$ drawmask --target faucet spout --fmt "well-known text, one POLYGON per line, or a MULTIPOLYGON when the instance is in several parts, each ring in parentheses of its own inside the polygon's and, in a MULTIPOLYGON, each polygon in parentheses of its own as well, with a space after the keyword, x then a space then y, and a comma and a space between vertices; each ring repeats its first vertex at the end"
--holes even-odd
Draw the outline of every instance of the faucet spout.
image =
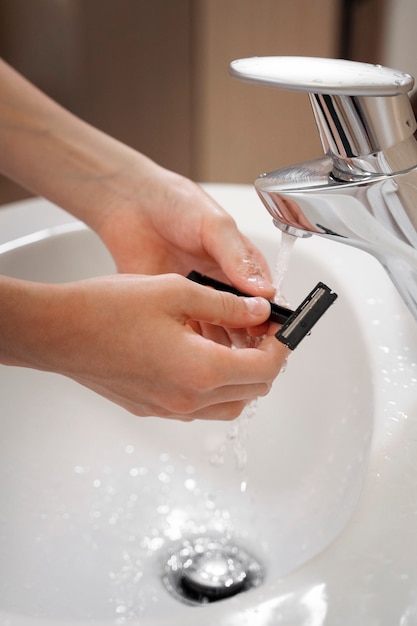
POLYGON ((414 78, 400 71, 373 65, 340 60, 290 57, 258 57, 232 62, 231 72, 242 80, 309 93, 314 115, 326 156, 318 159, 262 175, 255 182, 255 188, 277 227, 295 236, 303 237, 315 234, 356 247, 375 256, 386 270, 413 316, 417 321, 417 142, 414 136, 417 125, 407 93, 413 88, 414 78))
POLYGON ((261 176, 255 183, 257 192, 273 219, 275 225, 283 231, 303 237, 315 234, 364 250, 377 258, 386 270, 412 314, 417 321, 417 168, 394 176, 372 176, 360 182, 345 182, 335 180, 332 174, 332 159, 327 157, 301 165, 307 182, 301 182, 297 174, 300 170, 300 166, 261 176), (298 184, 288 183, 293 177, 298 177, 298 184))

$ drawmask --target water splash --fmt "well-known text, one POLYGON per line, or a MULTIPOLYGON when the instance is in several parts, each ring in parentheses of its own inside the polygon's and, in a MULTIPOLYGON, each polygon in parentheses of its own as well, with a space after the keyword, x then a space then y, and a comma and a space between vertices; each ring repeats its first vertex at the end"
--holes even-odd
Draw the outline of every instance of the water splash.
POLYGON ((235 421, 231 423, 225 438, 211 455, 209 460, 211 465, 216 466, 223 466, 230 447, 233 456, 237 470, 242 470, 246 468, 248 455, 247 454, 247 446, 249 423, 256 414, 258 401, 259 400, 255 399, 248 403, 241 415, 235 421))
MULTIPOLYGON (((236 468, 240 471, 245 470, 247 463, 247 444, 249 423, 256 414, 257 410, 258 401, 256 398, 248 404, 242 414, 231 424, 226 437, 220 444, 210 457, 210 464, 214 466, 223 466, 228 452, 229 444, 231 444, 231 449, 235 460, 236 468)), ((288 306, 288 303, 283 293, 283 283, 288 271, 293 247, 297 238, 286 233, 282 233, 281 244, 278 252, 274 277, 274 284, 276 291, 275 302, 284 306, 288 306)), ((248 337, 247 347, 256 347, 252 342, 258 339, 248 337)), ((247 484, 247 480, 242 478, 241 489, 242 493, 246 490, 247 484)), ((285 372, 287 364, 286 361, 281 369, 281 373, 285 372)))
POLYGON ((288 271, 292 251, 297 238, 294 236, 284 232, 281 235, 281 244, 279 249, 275 267, 274 280, 274 286, 276 290, 275 302, 283 306, 288 306, 288 303, 283 293, 283 283, 288 271))

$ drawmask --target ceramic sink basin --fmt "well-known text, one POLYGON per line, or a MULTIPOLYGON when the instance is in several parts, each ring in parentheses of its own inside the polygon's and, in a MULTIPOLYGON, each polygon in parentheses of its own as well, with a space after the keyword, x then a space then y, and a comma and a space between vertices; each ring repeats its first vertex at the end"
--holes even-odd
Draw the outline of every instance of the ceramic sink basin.
MULTIPOLYGON (((62 376, 19 368, 0 368, 0 498, 0 626, 20 626, 106 624, 234 625, 305 624, 417 624, 417 526, 416 385, 417 335, 414 323, 378 263, 363 253, 316 237, 296 243, 284 285, 286 297, 294 308, 320 280, 340 294, 336 302, 292 356, 270 393, 233 423, 168 421, 157 417, 138 418, 62 376), (162 571, 171 547, 186 538, 207 534, 226 537, 252 553, 264 568, 264 584, 237 596, 200 607, 187 606, 171 596, 162 583, 162 571)), ((115 272, 113 262, 103 245, 91 231, 45 201, 36 199, 0 210, 0 273, 38 281, 66 281, 115 272), (28 215, 32 224, 7 239, 7 232, 28 215)), ((274 268, 281 238, 250 186, 209 185, 206 189, 232 213, 242 229, 261 248, 274 268)))

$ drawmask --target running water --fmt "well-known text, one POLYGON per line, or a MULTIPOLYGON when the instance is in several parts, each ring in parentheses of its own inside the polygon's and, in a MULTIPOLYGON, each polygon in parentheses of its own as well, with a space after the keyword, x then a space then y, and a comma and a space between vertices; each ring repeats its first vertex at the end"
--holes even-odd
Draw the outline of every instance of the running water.
MULTIPOLYGON (((297 238, 294 236, 284 232, 281 232, 281 243, 276 261, 274 277, 274 286, 276 290, 274 301, 278 304, 282 306, 290 307, 291 305, 288 301, 283 292, 283 283, 288 271, 292 252, 295 242, 297 238)), ((287 358, 281 367, 280 374, 286 373, 287 365, 287 358)))
MULTIPOLYGON (((257 409, 257 398, 248 403, 240 416, 230 424, 227 435, 210 457, 210 464, 214 466, 220 466, 224 465, 228 447, 230 444, 234 458, 236 467, 238 471, 242 471, 246 468, 247 462, 247 449, 248 427, 250 421, 256 413, 257 409)), ((242 485, 246 484, 246 480, 242 479, 242 485)), ((241 487, 241 491, 245 491, 245 487, 241 487)))
POLYGON ((288 303, 283 293, 283 283, 288 270, 292 251, 297 238, 294 236, 284 232, 281 233, 281 243, 276 261, 274 277, 274 286, 276 290, 276 295, 274 299, 275 302, 283 306, 288 306, 288 303))
MULTIPOLYGON (((258 400, 255 399, 248 404, 240 416, 231 424, 226 437, 210 457, 210 464, 218 466, 224 465, 228 444, 231 443, 232 450, 234 457, 237 470, 241 471, 245 470, 247 463, 247 443, 249 424, 253 417, 256 416, 258 400)), ((280 245, 275 266, 274 279, 274 286, 276 290, 274 301, 283 306, 290 306, 283 293, 283 283, 288 271, 290 260, 296 237, 282 232, 280 245)), ((241 487, 241 491, 244 492, 247 486, 247 480, 242 476, 241 487)), ((286 362, 281 369, 281 373, 284 373, 286 368, 286 362)))

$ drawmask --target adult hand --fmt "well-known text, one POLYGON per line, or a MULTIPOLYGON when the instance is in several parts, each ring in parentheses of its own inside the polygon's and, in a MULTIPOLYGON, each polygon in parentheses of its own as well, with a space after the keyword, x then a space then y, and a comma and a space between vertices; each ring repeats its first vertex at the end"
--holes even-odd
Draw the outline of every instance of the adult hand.
POLYGON ((271 298, 274 292, 265 261, 260 252, 239 233, 233 220, 194 183, 159 166, 143 155, 80 120, 51 100, 0 60, 0 138, 4 149, 0 153, 0 170, 35 193, 46 197, 84 221, 100 235, 112 254, 121 272, 162 275, 154 278, 121 276, 66 285, 7 285, 2 290, 0 353, 1 361, 64 373, 141 416, 155 413, 166 416, 215 417, 226 419, 237 415, 247 400, 267 392, 287 352, 273 336, 265 338, 257 348, 231 349, 229 330, 247 328, 254 334, 273 332, 265 323, 270 307, 264 302, 262 315, 248 315, 246 301, 230 294, 222 294, 194 284, 184 278, 168 276, 167 272, 184 273, 195 269, 229 281, 243 291, 271 298))
POLYGON ((30 283, 5 279, 3 322, 0 334, 0 343, 3 347, 3 362, 61 373, 90 388, 136 415, 154 415, 188 420, 196 418, 225 420, 235 418, 249 400, 267 393, 288 353, 287 349, 272 335, 263 339, 257 348, 232 349, 226 335, 222 336, 222 327, 254 327, 265 321, 271 309, 263 298, 243 298, 209 289, 175 274, 159 276, 119 275, 59 285, 30 283), (198 329, 201 321, 219 329, 219 334, 215 341, 202 335, 198 329))
POLYGON ((127 177, 121 174, 119 188, 125 190, 123 200, 115 192, 106 208, 96 212, 97 220, 93 225, 111 252, 121 272, 156 274, 176 272, 184 275, 194 269, 230 282, 245 292, 270 298, 275 295, 266 261, 260 251, 244 236, 240 233, 232 217, 217 204, 200 186, 149 161, 144 161, 142 155, 137 155, 137 172, 130 170, 127 177))
POLYGON ((0 61, 0 138, 4 149, 0 153, 0 170, 35 193, 44 196, 84 221, 99 233, 112 254, 121 272, 156 274, 170 272, 185 273, 193 269, 212 274, 223 280, 227 278, 242 291, 271 298, 274 293, 267 266, 260 252, 238 231, 232 218, 196 184, 161 167, 145 156, 77 118, 42 93, 6 64, 0 61))

